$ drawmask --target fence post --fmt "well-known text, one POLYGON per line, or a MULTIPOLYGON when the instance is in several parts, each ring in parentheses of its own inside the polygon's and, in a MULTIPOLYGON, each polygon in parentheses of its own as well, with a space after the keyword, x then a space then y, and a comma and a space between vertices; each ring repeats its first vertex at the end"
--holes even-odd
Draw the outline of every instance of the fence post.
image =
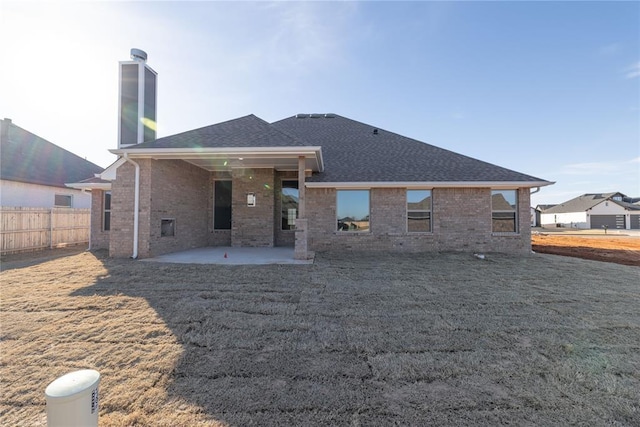
POLYGON ((54 227, 53 223, 54 213, 54 209, 53 207, 50 211, 50 249, 53 249, 53 233, 54 227))

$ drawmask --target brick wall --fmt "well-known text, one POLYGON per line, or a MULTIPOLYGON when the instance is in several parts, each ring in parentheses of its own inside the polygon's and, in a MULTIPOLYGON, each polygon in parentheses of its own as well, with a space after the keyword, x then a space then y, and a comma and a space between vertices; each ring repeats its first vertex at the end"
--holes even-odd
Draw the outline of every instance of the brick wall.
POLYGON ((231 240, 232 246, 265 247, 274 247, 274 210, 275 206, 274 187, 275 174, 273 169, 237 169, 233 171, 232 194, 232 221, 231 240), (247 193, 254 193, 256 197, 256 207, 247 207, 247 193))
POLYGON ((112 209, 110 237, 109 242, 109 253, 111 257, 115 257, 122 258, 131 256, 133 251, 133 222, 134 200, 134 167, 129 163, 125 163, 117 169, 116 179, 112 181, 112 201, 111 205, 112 209))
POLYGON ((110 235, 109 231, 103 231, 104 191, 100 190, 92 190, 91 215, 90 246, 92 250, 105 249, 109 249, 109 239, 110 235))
MULTIPOLYGON (((207 245, 209 238, 208 219, 210 184, 209 173, 188 163, 177 160, 161 160, 141 159, 137 161, 140 166, 139 231, 138 257, 143 258, 207 245), (175 219, 175 236, 161 236, 161 219, 175 219)), ((109 247, 111 257, 130 257, 133 252, 134 166, 128 162, 118 168, 116 178, 112 183, 112 220, 109 247)))
POLYGON ((177 160, 163 160, 161 161, 152 161, 150 204, 149 253, 143 256, 156 256, 166 253, 207 246, 209 238, 209 206, 210 196, 212 192, 209 172, 183 161, 177 160), (175 219, 175 236, 161 236, 161 230, 162 219, 175 219))
MULTIPOLYGON (((296 172, 277 173, 272 169, 253 169, 233 170, 233 176, 208 172, 183 161, 158 161, 145 159, 138 162, 141 167, 139 257, 143 258, 196 247, 223 245, 265 247, 277 245, 293 245, 295 233, 280 230, 280 197, 281 179, 297 178, 296 172), (232 212, 233 222, 231 230, 213 230, 213 182, 221 178, 232 178, 232 212), (161 236, 161 221, 164 217, 175 219, 176 235, 172 237, 161 236), (256 194, 256 207, 248 207, 246 196, 250 192, 256 194)), ((529 219, 529 189, 519 189, 518 233, 491 233, 491 190, 487 188, 466 189, 460 188, 437 188, 432 190, 432 233, 406 233, 406 190, 401 188, 375 188, 371 190, 370 202, 371 232, 363 233, 336 232, 336 189, 307 188, 308 247, 311 251, 334 250, 433 251, 450 250, 476 252, 498 252, 527 253, 531 251, 529 219)), ((112 184, 112 208, 111 231, 107 233, 94 231, 101 227, 102 197, 94 197, 92 247, 97 248, 108 243, 111 257, 127 257, 132 255, 133 232, 134 166, 127 163, 119 168, 112 184)))
POLYGON ((445 189, 437 188, 432 190, 432 233, 419 234, 406 232, 406 196, 405 189, 372 188, 370 197, 371 233, 341 233, 336 231, 336 189, 307 189, 307 216, 309 220, 309 250, 316 251, 337 249, 348 250, 422 251, 516 252, 521 253, 530 253, 529 200, 529 189, 522 189, 518 192, 519 200, 519 233, 501 234, 491 232, 491 192, 490 188, 469 189, 457 188, 445 189))

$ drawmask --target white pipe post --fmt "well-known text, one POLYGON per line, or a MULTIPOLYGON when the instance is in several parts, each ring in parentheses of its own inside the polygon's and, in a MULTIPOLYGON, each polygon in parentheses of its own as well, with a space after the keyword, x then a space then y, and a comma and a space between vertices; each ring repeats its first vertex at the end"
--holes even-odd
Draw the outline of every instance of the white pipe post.
POLYGON ((133 254, 131 258, 137 259, 138 255, 138 238, 139 216, 139 198, 140 176, 140 165, 129 158, 127 153, 124 153, 124 159, 128 162, 132 163, 135 167, 134 197, 134 224, 133 247, 133 254))
POLYGON ((98 427, 99 403, 99 390, 100 375, 98 371, 87 369, 69 373, 58 378, 48 385, 45 391, 46 401, 47 427, 98 427))

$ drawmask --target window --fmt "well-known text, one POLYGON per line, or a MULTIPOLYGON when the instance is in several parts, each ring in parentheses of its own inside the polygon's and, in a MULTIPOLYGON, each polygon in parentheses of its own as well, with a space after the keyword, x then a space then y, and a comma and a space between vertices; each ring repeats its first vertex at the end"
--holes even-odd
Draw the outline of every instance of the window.
POLYGON ((407 190, 407 232, 431 232, 431 190, 407 190))
POLYGON ((517 232, 517 190, 492 190, 492 232, 517 232))
POLYGON ((298 181, 290 180, 282 180, 281 201, 281 224, 282 230, 295 230, 295 221, 298 216, 298 206, 299 196, 298 181))
POLYGON ((111 204, 111 191, 105 191, 103 201, 103 231, 109 231, 110 229, 111 204))
POLYGON ((175 236, 175 219, 161 219, 161 237, 170 237, 175 236))
POLYGON ((370 215, 369 211, 370 199, 370 194, 369 190, 337 190, 337 231, 360 232, 368 232, 370 229, 370 215))
POLYGON ((56 194, 54 197, 54 206, 57 207, 72 207, 72 196, 70 195, 62 195, 56 194))
POLYGON ((214 229, 219 230, 231 230, 231 225, 232 189, 232 181, 215 181, 214 188, 214 229))

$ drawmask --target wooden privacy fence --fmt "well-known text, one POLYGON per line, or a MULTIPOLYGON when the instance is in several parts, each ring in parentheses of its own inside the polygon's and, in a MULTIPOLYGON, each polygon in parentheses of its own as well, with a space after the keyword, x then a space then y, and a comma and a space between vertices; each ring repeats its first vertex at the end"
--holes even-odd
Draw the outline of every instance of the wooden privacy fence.
POLYGON ((90 209, 52 208, 54 209, 41 208, 0 207, 0 253, 4 254, 16 252, 58 247, 75 244, 88 243, 90 232, 90 209))

